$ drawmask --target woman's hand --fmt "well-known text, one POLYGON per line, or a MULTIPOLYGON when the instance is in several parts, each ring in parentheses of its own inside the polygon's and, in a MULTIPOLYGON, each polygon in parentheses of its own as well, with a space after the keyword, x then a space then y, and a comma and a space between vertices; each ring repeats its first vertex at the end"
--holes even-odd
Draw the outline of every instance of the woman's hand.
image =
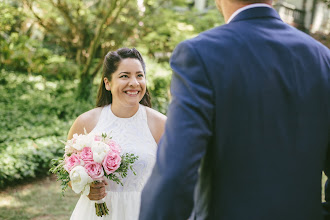
POLYGON ((105 190, 105 185, 108 185, 106 181, 101 181, 103 182, 92 183, 90 186, 90 192, 88 196, 89 199, 92 200, 99 200, 103 199, 106 195, 107 194, 105 190))

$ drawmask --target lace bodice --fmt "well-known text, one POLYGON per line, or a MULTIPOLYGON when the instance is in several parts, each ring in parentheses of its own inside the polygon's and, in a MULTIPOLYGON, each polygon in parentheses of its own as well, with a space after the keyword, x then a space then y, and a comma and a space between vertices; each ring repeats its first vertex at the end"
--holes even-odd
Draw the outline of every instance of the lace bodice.
POLYGON ((135 115, 129 118, 120 118, 114 115, 111 110, 111 104, 103 107, 99 120, 96 126, 91 132, 100 132, 109 134, 121 147, 121 153, 132 153, 140 157, 134 164, 133 167, 137 175, 134 175, 132 171, 129 171, 127 176, 122 180, 123 186, 119 184, 109 181, 108 182, 107 190, 114 192, 138 192, 142 191, 143 187, 150 175, 156 159, 157 144, 154 139, 151 133, 147 123, 146 107, 139 104, 139 108, 135 115))

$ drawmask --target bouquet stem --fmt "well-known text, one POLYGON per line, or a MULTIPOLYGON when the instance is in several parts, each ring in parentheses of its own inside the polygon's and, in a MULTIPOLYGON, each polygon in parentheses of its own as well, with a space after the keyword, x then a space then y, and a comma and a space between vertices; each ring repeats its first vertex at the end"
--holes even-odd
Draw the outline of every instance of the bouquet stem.
POLYGON ((95 205, 96 213, 97 216, 102 217, 104 215, 108 215, 109 213, 109 209, 107 207, 105 202, 101 203, 97 203, 96 201, 95 205))

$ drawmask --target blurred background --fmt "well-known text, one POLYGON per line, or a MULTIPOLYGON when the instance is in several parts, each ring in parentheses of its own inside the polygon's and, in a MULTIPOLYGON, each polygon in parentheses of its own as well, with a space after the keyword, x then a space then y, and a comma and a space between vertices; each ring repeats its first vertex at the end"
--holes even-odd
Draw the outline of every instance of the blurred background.
MULTIPOLYGON (((217 10, 213 0, 0 0, 0 152, 0 219, 68 219, 79 196, 69 191, 62 198, 60 186, 49 172, 52 159, 63 155, 64 146, 60 141, 65 141, 67 133, 75 118, 80 114, 95 107, 97 88, 101 80, 103 58, 107 52, 122 47, 135 47, 141 52, 146 62, 148 88, 151 93, 153 108, 165 114, 170 100, 170 88, 171 70, 168 63, 172 52, 178 43, 208 29, 224 24, 224 19, 217 10)), ((330 0, 281 0, 274 2, 274 6, 284 21, 310 35, 330 48, 330 0)))

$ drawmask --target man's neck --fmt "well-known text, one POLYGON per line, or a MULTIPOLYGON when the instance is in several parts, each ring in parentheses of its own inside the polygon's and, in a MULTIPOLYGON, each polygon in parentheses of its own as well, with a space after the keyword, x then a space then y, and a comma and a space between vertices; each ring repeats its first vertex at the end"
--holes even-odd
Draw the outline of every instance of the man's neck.
POLYGON ((228 20, 233 13, 240 8, 244 7, 245 6, 249 4, 245 4, 235 3, 235 4, 230 1, 225 1, 227 0, 223 1, 221 2, 223 2, 222 6, 222 10, 225 21, 227 23, 228 20))
MULTIPOLYGON (((222 12, 226 23, 228 23, 229 18, 235 13, 234 12, 246 6, 251 5, 250 3, 245 3, 236 1, 226 0, 222 0, 221 3, 222 3, 221 8, 222 6, 222 12)), ((272 6, 272 2, 270 1, 266 2, 262 2, 265 4, 272 6)))

